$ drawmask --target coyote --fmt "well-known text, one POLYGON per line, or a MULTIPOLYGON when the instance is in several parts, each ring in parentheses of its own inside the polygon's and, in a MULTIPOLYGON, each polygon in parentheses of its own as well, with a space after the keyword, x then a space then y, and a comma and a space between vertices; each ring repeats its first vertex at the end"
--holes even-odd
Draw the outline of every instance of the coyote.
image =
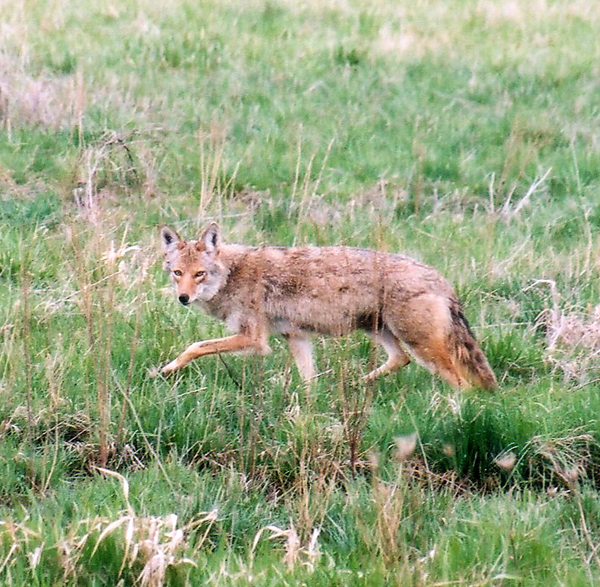
POLYGON ((184 305, 197 304, 210 314, 224 321, 234 336, 194 343, 161 370, 163 374, 172 373, 202 355, 241 351, 263 354, 269 353, 268 335, 278 334, 286 338, 300 374, 307 383, 316 376, 310 336, 316 333, 340 337, 358 329, 367 332, 387 352, 387 361, 364 378, 371 380, 407 365, 412 357, 459 390, 474 385, 488 390, 497 387, 496 379, 470 329, 456 295, 449 283, 434 269, 403 255, 343 246, 321 247, 300 247, 250 246, 221 243, 219 226, 212 222, 197 240, 184 241, 172 228, 162 226, 161 235, 165 258, 164 267, 174 283, 178 299, 184 305))

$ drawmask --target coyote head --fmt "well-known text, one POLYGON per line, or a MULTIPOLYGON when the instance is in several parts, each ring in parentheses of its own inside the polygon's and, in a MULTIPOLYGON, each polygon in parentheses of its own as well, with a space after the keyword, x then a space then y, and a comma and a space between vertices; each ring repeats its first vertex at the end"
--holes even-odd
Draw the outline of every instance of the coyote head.
POLYGON ((225 282, 227 275, 226 267, 219 260, 220 244, 220 231, 217 223, 211 223, 205 230, 199 240, 184 241, 177 232, 166 226, 161 228, 161 237, 165 259, 164 268, 169 273, 176 290, 178 299, 184 306, 196 301, 208 301, 212 299, 225 282))

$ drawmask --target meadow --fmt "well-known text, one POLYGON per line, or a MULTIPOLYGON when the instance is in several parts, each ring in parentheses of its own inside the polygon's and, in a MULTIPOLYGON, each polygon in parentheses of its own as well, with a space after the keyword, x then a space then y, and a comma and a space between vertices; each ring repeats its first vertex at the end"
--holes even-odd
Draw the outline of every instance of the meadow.
POLYGON ((0 2, 0 585, 428 585, 597 585, 600 581, 600 248, 600 13, 592 2, 560 0, 397 0, 246 0, 25 1, 0 2), (282 340, 272 339, 272 355, 205 357, 169 379, 155 373, 189 344, 225 333, 223 324, 177 302, 162 268, 158 226, 164 222, 193 239, 211 219, 220 223, 225 241, 252 244, 342 244, 404 252, 439 269, 457 288, 468 318, 501 384, 497 392, 457 392, 416 364, 368 385, 360 380, 381 358, 380 351, 361 333, 342 340, 319 339, 315 346, 319 377, 313 390, 305 390, 282 340))

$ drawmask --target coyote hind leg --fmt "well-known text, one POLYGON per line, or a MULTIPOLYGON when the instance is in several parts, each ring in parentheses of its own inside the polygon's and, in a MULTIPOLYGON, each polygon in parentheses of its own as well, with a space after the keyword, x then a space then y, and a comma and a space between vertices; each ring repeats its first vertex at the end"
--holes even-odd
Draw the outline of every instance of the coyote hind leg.
POLYGON ((392 372, 405 366, 410 362, 410 358, 406 352, 401 348, 399 340, 387 328, 379 332, 375 332, 371 333, 372 338, 384 348, 388 356, 387 361, 382 365, 368 374, 364 378, 365 381, 371 381, 382 375, 392 372))
POLYGON ((388 327, 403 343, 416 360, 421 363, 432 372, 437 374, 451 385, 454 389, 465 389, 471 387, 457 364, 452 321, 448 305, 449 301, 446 297, 430 293, 411 298, 404 306, 402 312, 394 316, 391 325, 388 321, 388 327))
POLYGON ((415 356, 417 360, 421 360, 432 372, 436 373, 451 385, 455 389, 462 390, 470 388, 470 384, 456 367, 452 358, 452 351, 449 347, 447 337, 443 335, 432 335, 410 346, 410 350, 415 356))

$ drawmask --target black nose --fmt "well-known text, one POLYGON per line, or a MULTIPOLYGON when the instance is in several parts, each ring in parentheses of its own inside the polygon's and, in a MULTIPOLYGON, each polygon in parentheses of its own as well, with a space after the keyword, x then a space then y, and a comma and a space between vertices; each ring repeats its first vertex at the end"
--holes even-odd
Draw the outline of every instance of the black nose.
POLYGON ((190 300, 189 295, 185 294, 181 294, 178 298, 180 302, 184 305, 188 305, 190 300))

